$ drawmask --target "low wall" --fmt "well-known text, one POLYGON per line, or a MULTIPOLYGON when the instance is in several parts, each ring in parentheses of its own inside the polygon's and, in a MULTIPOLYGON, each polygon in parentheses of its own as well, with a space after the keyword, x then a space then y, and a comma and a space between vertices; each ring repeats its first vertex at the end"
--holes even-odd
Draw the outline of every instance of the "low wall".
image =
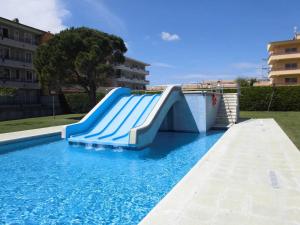
POLYGON ((163 131, 193 132, 205 132, 209 130, 214 124, 216 118, 221 96, 218 94, 214 94, 217 100, 215 104, 213 104, 213 100, 212 93, 192 92, 184 93, 184 97, 171 108, 162 124, 160 130, 163 131))
MULTIPOLYGON (((49 116, 53 114, 52 97, 53 96, 41 96, 40 99, 40 104, 26 104, 4 105, 0 105, 0 121, 19 119, 44 116, 49 116)), ((54 97, 55 109, 55 114, 61 114, 62 112, 59 102, 59 100, 57 96, 54 97)))
MULTIPOLYGON (((10 106, 0 106, 0 121, 10 120, 28 118, 33 117, 48 116, 52 115, 52 109, 51 107, 47 107, 40 105, 14 105, 10 106)), ((61 114, 61 112, 60 108, 56 108, 55 112, 57 113, 55 114, 61 114)))

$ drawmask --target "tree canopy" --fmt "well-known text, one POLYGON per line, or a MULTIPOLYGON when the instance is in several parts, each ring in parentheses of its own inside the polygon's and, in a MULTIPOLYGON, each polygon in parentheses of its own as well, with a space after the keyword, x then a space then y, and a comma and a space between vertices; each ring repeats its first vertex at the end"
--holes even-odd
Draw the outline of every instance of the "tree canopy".
POLYGON ((258 80, 255 78, 248 78, 238 77, 236 80, 237 83, 242 87, 247 87, 255 85, 253 84, 258 80))
POLYGON ((124 56, 123 55, 127 50, 123 40, 119 37, 92 29, 84 27, 67 29, 55 35, 48 41, 40 45, 37 49, 34 59, 34 65, 42 85, 46 85, 50 89, 59 91, 62 86, 80 85, 88 94, 91 106, 96 105, 96 91, 99 86, 106 85, 108 80, 114 75, 113 70, 113 64, 124 62, 124 56))

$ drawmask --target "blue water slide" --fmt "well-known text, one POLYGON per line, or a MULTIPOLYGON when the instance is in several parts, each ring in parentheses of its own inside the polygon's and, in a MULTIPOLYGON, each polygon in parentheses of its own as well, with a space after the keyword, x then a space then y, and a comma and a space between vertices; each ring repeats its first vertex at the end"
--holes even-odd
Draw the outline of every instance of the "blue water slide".
POLYGON ((147 94, 139 95, 131 94, 130 90, 126 88, 118 88, 113 90, 98 104, 79 122, 75 124, 65 126, 63 137, 68 139, 69 143, 74 143, 94 145, 115 146, 139 148, 146 146, 152 142, 162 122, 170 108, 177 102, 182 95, 180 87, 170 86, 161 94, 147 94))
MULTIPOLYGON (((140 125, 141 123, 145 121, 146 118, 157 101, 159 97, 160 96, 156 94, 154 95, 153 95, 140 115, 134 120, 134 124, 132 125, 132 129, 133 128, 140 125)), ((114 135, 116 136, 111 139, 115 141, 123 138, 129 135, 129 133, 127 130, 122 133, 122 131, 118 132, 122 134, 118 135, 114 135)))
POLYGON ((138 122, 143 123, 153 108, 155 104, 158 100, 160 96, 161 95, 141 95, 143 96, 139 96, 139 100, 136 105, 132 108, 130 112, 123 120, 123 121, 116 126, 112 130, 111 128, 111 132, 106 134, 107 135, 99 136, 97 141, 93 143, 104 143, 108 145, 121 146, 128 146, 129 142, 129 134, 130 130, 136 126, 137 126, 138 122))
POLYGON ((131 90, 127 88, 115 88, 108 93, 96 106, 77 123, 65 126, 62 133, 62 138, 68 138, 72 135, 77 135, 88 131, 95 126, 95 124, 103 118, 112 107, 119 99, 126 96, 130 96, 131 92, 131 90))

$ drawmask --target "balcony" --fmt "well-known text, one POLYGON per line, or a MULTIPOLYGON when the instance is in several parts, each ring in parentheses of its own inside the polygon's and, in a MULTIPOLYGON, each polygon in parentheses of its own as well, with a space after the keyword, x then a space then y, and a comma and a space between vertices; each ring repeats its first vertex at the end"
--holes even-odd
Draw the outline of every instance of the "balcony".
POLYGON ((20 80, 0 79, 0 86, 3 87, 19 88, 22 89, 39 89, 41 88, 39 82, 37 81, 26 81, 20 80))
POLYGON ((117 69, 123 70, 131 72, 145 75, 149 75, 149 71, 147 70, 137 68, 133 67, 129 67, 124 65, 115 65, 114 68, 117 69))
POLYGON ((25 49, 33 51, 35 51, 37 47, 37 44, 34 43, 34 44, 29 43, 24 41, 25 40, 19 40, 19 41, 9 38, 4 38, 6 37, 1 38, 0 36, 0 44, 7 46, 18 48, 25 49))
POLYGON ((8 57, 9 58, 0 58, 0 66, 12 67, 15 68, 24 69, 33 70, 33 64, 31 62, 27 62, 24 60, 19 60, 8 57))
POLYGON ((269 76, 270 78, 278 76, 289 75, 300 75, 300 68, 287 69, 285 68, 272 68, 270 72, 269 71, 269 76))
POLYGON ((274 52, 270 54, 268 61, 268 64, 272 64, 274 61, 283 60, 296 59, 300 59, 300 51, 298 51, 287 53, 284 51, 274 51, 274 52))
POLYGON ((150 81, 146 80, 133 79, 125 77, 119 77, 121 78, 117 78, 116 81, 120 82, 124 82, 138 84, 148 85, 150 83, 148 82, 150 81))

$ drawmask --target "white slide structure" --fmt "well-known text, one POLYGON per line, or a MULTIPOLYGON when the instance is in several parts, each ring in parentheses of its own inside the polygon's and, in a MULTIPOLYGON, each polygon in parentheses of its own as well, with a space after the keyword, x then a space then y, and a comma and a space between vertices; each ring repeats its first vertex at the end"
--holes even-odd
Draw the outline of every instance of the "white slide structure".
POLYGON ((141 95, 131 94, 130 89, 124 88, 118 88, 114 89, 109 93, 78 123, 65 126, 62 136, 68 139, 69 143, 74 143, 92 146, 109 146, 116 147, 141 148, 151 144, 155 137, 159 129, 162 122, 170 109, 182 96, 181 88, 177 86, 168 86, 162 94, 145 94, 141 95))

